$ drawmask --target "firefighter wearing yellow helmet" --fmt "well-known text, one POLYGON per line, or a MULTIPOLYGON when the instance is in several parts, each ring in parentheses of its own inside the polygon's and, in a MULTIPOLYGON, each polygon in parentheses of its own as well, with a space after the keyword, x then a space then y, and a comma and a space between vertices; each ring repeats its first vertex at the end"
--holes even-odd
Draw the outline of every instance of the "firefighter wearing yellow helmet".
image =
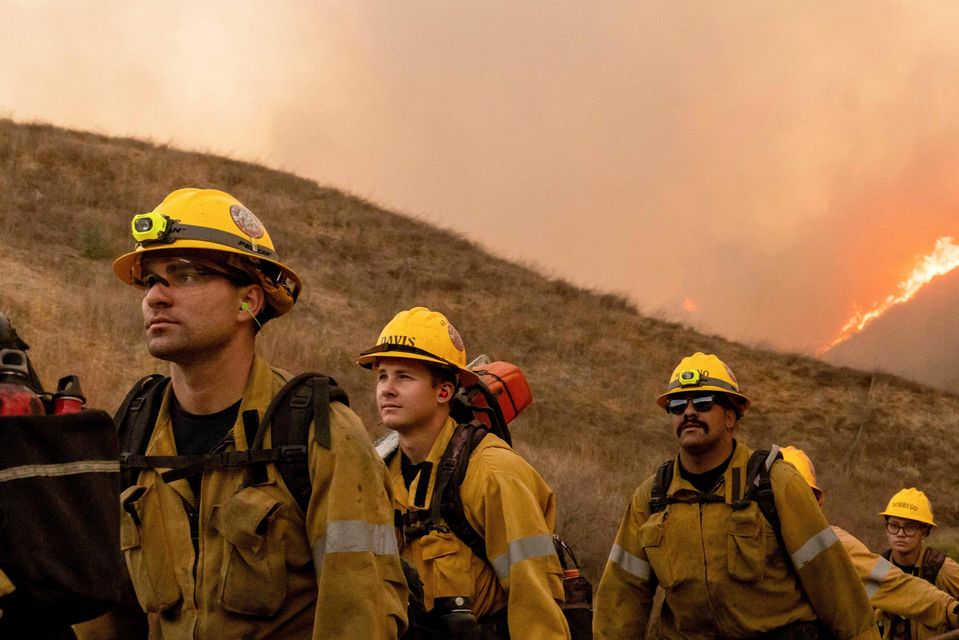
MULTIPOLYGON (((884 618, 884 632, 892 631, 888 621, 891 616, 902 617, 907 626, 911 624, 914 630, 912 638, 931 637, 959 627, 959 601, 927 581, 903 571, 881 555, 874 553, 861 541, 840 527, 833 525, 833 529, 849 556, 865 588, 871 604, 884 618)), ((824 492, 818 485, 815 468, 812 461, 803 450, 793 446, 786 446, 781 449, 784 460, 794 466, 809 486, 821 505, 824 501, 824 492)))
POLYGON ((666 462, 638 488, 629 502, 599 586, 594 611, 594 638, 606 640, 644 637, 658 586, 664 593, 657 637, 672 639, 755 638, 818 638, 825 631, 839 638, 862 640, 879 638, 866 593, 849 559, 804 480, 794 468, 778 459, 777 448, 756 453, 733 437, 738 421, 751 404, 730 368, 715 355, 698 352, 681 360, 656 403, 666 410, 679 445, 678 456, 666 462), (778 529, 771 523, 770 490, 779 522, 778 529))
MULTIPOLYGON (((138 384, 119 413, 123 467, 132 484, 121 495, 121 545, 140 607, 148 613, 157 638, 242 638, 246 637, 392 639, 403 633, 406 622, 406 586, 395 541, 388 480, 360 419, 334 394, 321 395, 317 384, 309 392, 313 409, 298 424, 303 425, 302 442, 289 443, 289 459, 270 447, 280 419, 265 420, 267 407, 291 376, 254 353, 258 324, 291 310, 300 290, 300 279, 278 256, 271 237, 257 217, 233 196, 218 190, 181 189, 172 193, 150 213, 133 216, 134 250, 116 259, 113 270, 122 281, 141 288, 144 333, 149 353, 170 363, 170 378, 138 384), (299 465, 311 481, 311 490, 294 496, 287 484, 289 467, 299 465), (155 413, 133 409, 154 402, 155 413), (144 446, 136 448, 141 426, 144 446)), ((284 425, 296 422, 292 409, 284 425)), ((306 387, 293 388, 298 398, 306 387)))
MULTIPOLYGON (((959 597, 959 565, 940 550, 927 546, 924 541, 936 525, 931 504, 923 492, 915 488, 904 488, 891 497, 885 510, 879 513, 884 519, 884 527, 890 549, 883 555, 906 573, 920 577, 954 597, 959 597)), ((932 625, 927 626, 916 621, 903 618, 886 609, 881 618, 883 637, 895 640, 908 638, 912 640, 930 638, 940 634, 941 628, 932 625)))
POLYGON ((383 425, 398 435, 398 449, 384 451, 392 481, 401 555, 416 569, 422 579, 428 626, 436 638, 462 639, 562 640, 571 637, 561 607, 563 600, 562 569, 552 543, 555 515, 554 494, 536 470, 499 437, 487 432, 469 453, 468 446, 476 442, 471 427, 459 424, 450 416, 451 402, 459 385, 476 377, 467 367, 466 350, 459 333, 445 316, 422 306, 399 312, 382 330, 374 346, 359 354, 358 364, 373 371, 376 382, 375 399, 383 425), (467 526, 447 523, 443 489, 453 481, 445 467, 455 456, 466 455, 468 461, 458 494, 467 526))

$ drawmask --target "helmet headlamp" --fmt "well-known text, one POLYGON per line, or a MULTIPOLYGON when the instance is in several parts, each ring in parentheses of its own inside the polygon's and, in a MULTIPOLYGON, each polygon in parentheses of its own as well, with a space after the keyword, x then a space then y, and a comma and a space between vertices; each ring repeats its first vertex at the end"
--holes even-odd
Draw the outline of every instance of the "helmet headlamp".
POLYGON ((698 370, 684 370, 679 374, 678 379, 681 387, 694 386, 699 386, 702 378, 703 378, 703 373, 698 370))
POLYGON ((148 212, 150 213, 139 214, 134 217, 131 223, 133 237, 138 243, 151 242, 167 242, 169 237, 169 233, 174 222, 171 218, 163 214, 155 212, 148 212))

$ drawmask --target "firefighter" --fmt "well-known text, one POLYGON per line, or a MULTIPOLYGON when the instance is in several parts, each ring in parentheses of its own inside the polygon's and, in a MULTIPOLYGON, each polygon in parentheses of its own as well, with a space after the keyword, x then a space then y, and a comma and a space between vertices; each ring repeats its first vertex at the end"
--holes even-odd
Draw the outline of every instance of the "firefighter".
POLYGON ((307 463, 313 489, 305 512, 301 510, 272 461, 259 469, 265 473, 256 483, 247 483, 249 466, 215 466, 227 453, 251 448, 246 426, 257 421, 289 375, 255 354, 255 339, 262 325, 291 310, 302 288, 298 276, 278 258, 270 235, 256 216, 233 196, 218 190, 186 188, 172 192, 151 212, 132 218, 135 250, 116 259, 112 268, 121 280, 140 289, 145 341, 150 354, 169 363, 170 376, 145 449, 148 456, 192 455, 204 460, 191 476, 168 480, 162 466, 144 468, 121 496, 121 544, 140 606, 149 613, 152 636, 167 638, 396 638, 405 629, 406 587, 393 533, 388 484, 383 467, 359 418, 342 402, 329 402, 329 441, 321 445, 315 437, 316 418, 309 427, 307 463))
MULTIPOLYGON (((931 505, 925 494, 916 488, 904 488, 890 499, 885 510, 879 514, 884 517, 886 535, 891 549, 883 555, 905 573, 922 578, 953 597, 959 597, 959 564, 937 549, 927 546, 923 541, 936 526, 931 505)), ((910 639, 917 640, 934 637, 942 632, 942 625, 928 625, 924 622, 904 619, 893 610, 883 606, 880 623, 883 631, 883 638, 894 640, 910 639)))
POLYGON ((374 371, 376 386, 375 398, 383 425, 398 434, 399 451, 387 460, 392 481, 401 554, 422 577, 427 628, 439 638, 469 638, 527 640, 569 639, 569 632, 561 607, 563 601, 562 570, 552 543, 556 504, 552 491, 537 471, 499 437, 488 433, 472 451, 458 494, 462 504, 458 513, 479 536, 478 556, 444 519, 430 517, 442 497, 433 493, 442 474, 444 455, 457 435, 468 433, 451 416, 451 402, 461 382, 476 379, 466 367, 466 351, 459 333, 443 314, 421 306, 400 312, 383 328, 375 346, 361 353, 357 363, 374 371))
POLYGON ((668 413, 679 444, 678 455, 645 481, 633 495, 619 529, 596 595, 594 615, 594 636, 602 640, 644 638, 657 586, 663 588, 664 596, 658 627, 659 637, 672 639, 743 638, 823 638, 827 632, 845 640, 879 638, 868 599, 855 570, 803 479, 793 467, 764 454, 756 454, 734 437, 738 421, 751 405, 730 369, 716 356, 698 352, 681 360, 656 403, 668 413), (772 497, 753 491, 752 476, 772 491, 772 497), (780 523, 777 531, 768 520, 774 508, 780 523))
MULTIPOLYGON (((906 573, 882 556, 871 551, 862 542, 846 531, 834 525, 833 529, 849 555, 863 583, 873 608, 910 619, 917 623, 936 630, 933 636, 959 626, 959 602, 953 596, 938 589, 927 581, 906 573)), ((804 451, 793 446, 786 446, 781 449, 785 461, 793 465, 810 487, 821 507, 824 501, 824 493, 817 483, 815 467, 804 451)))

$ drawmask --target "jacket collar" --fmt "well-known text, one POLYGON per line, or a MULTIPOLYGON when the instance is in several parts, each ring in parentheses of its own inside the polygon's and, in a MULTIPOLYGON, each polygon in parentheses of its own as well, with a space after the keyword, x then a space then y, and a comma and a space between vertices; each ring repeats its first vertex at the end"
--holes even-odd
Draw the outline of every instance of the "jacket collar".
MULTIPOLYGON (((734 439, 735 448, 729 463, 723 475, 714 492, 718 496, 722 496, 727 504, 733 504, 735 495, 745 496, 747 466, 752 450, 734 439), (727 487, 731 487, 738 485, 739 491, 727 491, 727 487)), ((674 459, 673 476, 667 491, 667 496, 683 499, 695 497, 699 492, 690 482, 683 478, 680 472, 680 463, 678 453, 674 459)))

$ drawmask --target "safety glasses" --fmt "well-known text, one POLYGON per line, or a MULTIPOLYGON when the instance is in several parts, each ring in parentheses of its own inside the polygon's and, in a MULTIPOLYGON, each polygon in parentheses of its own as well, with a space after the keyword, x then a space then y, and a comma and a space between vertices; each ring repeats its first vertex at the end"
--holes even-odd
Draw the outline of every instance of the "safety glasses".
POLYGON ((216 269, 206 264, 183 258, 179 258, 174 261, 163 264, 152 265, 148 263, 142 266, 140 277, 132 280, 133 285, 146 291, 158 284, 171 288, 184 289, 198 286, 218 277, 226 279, 236 286, 243 286, 250 283, 250 279, 247 275, 240 272, 232 272, 216 269))
POLYGON ((671 414, 678 415, 685 412, 688 405, 691 401, 694 411, 702 413, 710 411, 715 404, 717 404, 715 395, 706 395, 693 398, 683 397, 669 399, 666 404, 666 411, 671 414))

